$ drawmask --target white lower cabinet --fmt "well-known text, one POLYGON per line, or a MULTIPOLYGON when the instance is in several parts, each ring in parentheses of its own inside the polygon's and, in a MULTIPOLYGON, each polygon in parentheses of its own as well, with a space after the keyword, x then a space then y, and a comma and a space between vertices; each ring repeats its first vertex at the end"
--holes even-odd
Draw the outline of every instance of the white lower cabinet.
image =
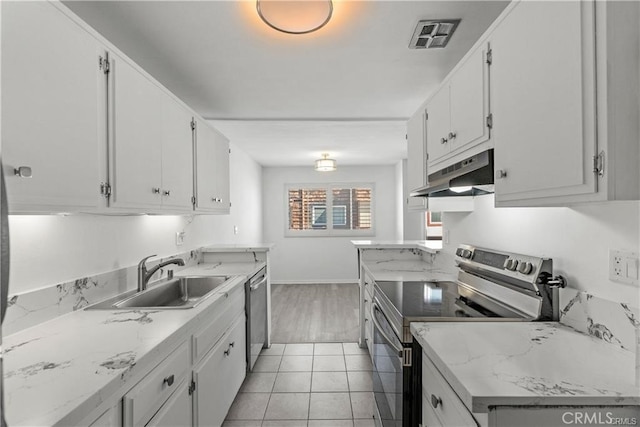
POLYGON ((191 397, 189 393, 189 382, 183 381, 176 391, 147 424, 146 427, 177 427, 182 426, 187 427, 192 425, 192 414, 193 414, 191 397))
POLYGON ((429 427, 436 426, 478 427, 477 423, 462 401, 433 364, 426 354, 423 353, 422 370, 422 424, 429 427))
POLYGON ((194 370, 193 376, 196 387, 194 397, 194 426, 221 426, 245 377, 246 367, 245 317, 243 313, 235 319, 233 325, 204 359, 194 370))

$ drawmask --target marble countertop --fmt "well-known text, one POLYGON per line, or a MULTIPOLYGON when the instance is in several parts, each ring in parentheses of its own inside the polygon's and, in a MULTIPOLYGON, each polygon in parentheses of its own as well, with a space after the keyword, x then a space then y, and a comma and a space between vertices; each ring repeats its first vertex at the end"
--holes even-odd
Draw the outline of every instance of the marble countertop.
POLYGON ((266 263, 261 261, 257 261, 255 262, 228 262, 206 263, 200 264, 175 272, 175 277, 186 276, 195 276, 204 275, 208 276, 215 275, 221 275, 225 276, 232 275, 241 275, 249 277, 258 272, 262 267, 266 266, 266 263))
POLYGON ((352 240, 351 242, 357 249, 418 249, 432 253, 436 253, 442 249, 442 241, 426 240, 352 240))
POLYGON ((434 323, 411 323, 411 330, 427 355, 471 412, 486 413, 491 405, 640 405, 640 390, 635 384, 635 353, 579 332, 555 322, 440 322, 434 323))
POLYGON ((273 248, 276 245, 272 243, 251 243, 247 244, 225 244, 207 246, 200 249, 204 253, 227 252, 267 252, 273 248))
POLYGON ((451 281, 455 282, 457 278, 456 274, 442 270, 429 263, 419 260, 374 260, 364 262, 363 266, 366 272, 376 281, 451 281))
POLYGON ((13 426, 78 425, 103 403, 119 393, 123 394, 164 357, 186 339, 210 315, 208 310, 218 303, 228 291, 243 284, 248 276, 265 264, 259 263, 228 263, 229 265, 199 265, 179 272, 183 274, 211 273, 237 276, 216 290, 214 294, 196 308, 181 310, 79 310, 3 338, 4 360, 5 411, 8 424, 13 426))

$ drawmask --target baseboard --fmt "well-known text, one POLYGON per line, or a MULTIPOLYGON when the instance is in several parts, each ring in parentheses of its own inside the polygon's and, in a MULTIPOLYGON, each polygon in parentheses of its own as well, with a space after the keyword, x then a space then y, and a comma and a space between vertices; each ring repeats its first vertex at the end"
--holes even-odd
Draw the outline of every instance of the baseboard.
POLYGON ((306 285, 317 284, 327 284, 325 285, 334 284, 353 284, 358 285, 358 279, 328 280, 315 280, 311 281, 307 280, 273 280, 272 278, 271 283, 272 285, 287 284, 302 284, 306 285))

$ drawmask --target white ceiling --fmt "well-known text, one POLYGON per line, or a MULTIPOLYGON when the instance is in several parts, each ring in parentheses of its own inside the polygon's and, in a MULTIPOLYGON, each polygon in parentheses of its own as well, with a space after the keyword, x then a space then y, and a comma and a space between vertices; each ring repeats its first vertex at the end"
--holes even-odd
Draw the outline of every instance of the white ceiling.
POLYGON ((263 165, 272 166, 308 165, 322 152, 328 152, 342 164, 391 164, 406 156, 405 122, 504 8, 509 1, 357 1, 335 0, 333 20, 318 32, 306 35, 288 35, 274 31, 259 20, 252 0, 220 1, 112 1, 64 1, 66 5, 116 45, 204 117, 208 119, 236 144, 263 165), (407 47, 419 19, 462 18, 461 24, 445 49, 414 50, 407 47))

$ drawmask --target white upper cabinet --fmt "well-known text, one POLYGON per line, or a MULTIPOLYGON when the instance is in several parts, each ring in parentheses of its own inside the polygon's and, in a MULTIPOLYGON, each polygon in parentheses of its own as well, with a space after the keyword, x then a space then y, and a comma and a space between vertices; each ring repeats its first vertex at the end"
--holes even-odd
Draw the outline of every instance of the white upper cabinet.
POLYGON ((110 206, 117 208, 134 208, 143 209, 160 207, 162 199, 162 118, 162 108, 163 94, 160 88, 123 58, 112 54, 110 60, 110 106, 111 118, 110 127, 112 136, 110 143, 110 175, 111 191, 110 206))
POLYGON ((193 136, 192 123, 193 117, 192 113, 177 102, 167 94, 164 94, 162 105, 162 202, 163 208, 172 208, 180 210, 191 210, 193 206, 192 200, 193 194, 193 136))
POLYGON ((489 114, 489 104, 487 50, 486 45, 482 45, 474 50, 456 67, 447 81, 430 100, 427 106, 427 134, 428 162, 429 166, 439 165, 436 169, 440 168, 442 164, 452 162, 450 159, 463 152, 465 157, 478 152, 470 153, 466 151, 489 140, 489 128, 487 121, 489 114))
POLYGON ((167 212, 193 209, 191 199, 193 185, 191 112, 185 108, 160 87, 123 58, 111 54, 110 61, 110 105, 113 119, 110 124, 112 135, 110 147, 111 191, 110 206, 115 208, 134 209, 167 212))
POLYGON ((45 2, 2 2, 2 152, 10 213, 88 211, 97 209, 102 201, 99 189, 105 140, 103 132, 104 110, 103 106, 105 76, 98 66, 98 58, 102 49, 97 40, 58 9, 45 2), (30 167, 32 178, 20 177, 13 171, 22 166, 22 175, 28 175, 30 167))
POLYGON ((230 212, 229 163, 229 143, 227 138, 203 121, 197 121, 196 126, 195 155, 196 180, 195 185, 196 202, 195 207, 196 212, 212 212, 225 214, 230 212))
POLYGON ((593 2, 519 2, 490 36, 493 55, 491 70, 491 100, 495 123, 494 132, 496 183, 496 204, 511 205, 510 201, 529 200, 526 205, 537 204, 534 199, 594 193, 597 189, 597 180, 593 170, 593 157, 596 153, 595 90, 595 42, 593 2))
MULTIPOLYGON (((408 156, 407 169, 408 192, 419 188, 427 184, 427 174, 425 158, 426 153, 425 116, 424 110, 419 110, 407 123, 407 134, 408 156)), ((426 210, 426 198, 422 197, 408 197, 407 201, 409 210, 426 210)))

